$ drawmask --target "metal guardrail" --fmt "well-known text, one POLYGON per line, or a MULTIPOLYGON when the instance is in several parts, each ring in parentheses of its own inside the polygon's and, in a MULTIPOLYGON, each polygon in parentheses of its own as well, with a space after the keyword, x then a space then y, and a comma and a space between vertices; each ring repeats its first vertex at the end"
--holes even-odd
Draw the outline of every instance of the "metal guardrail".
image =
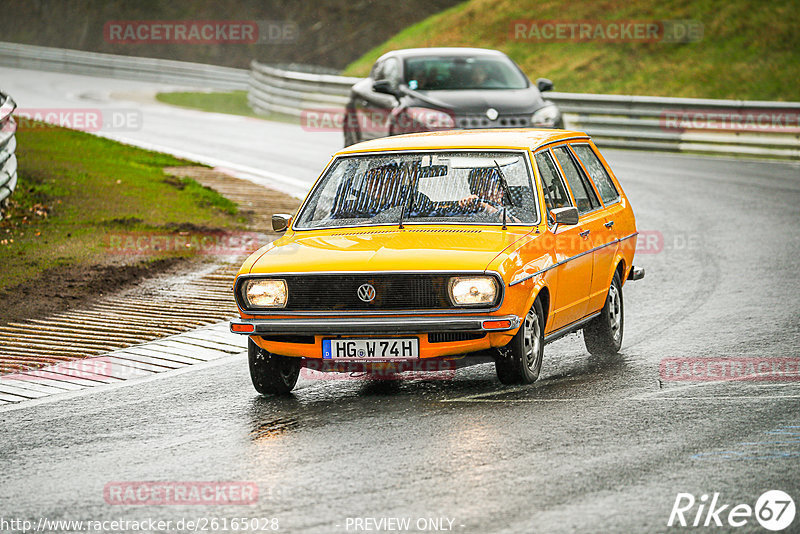
POLYGON ((45 70, 87 75, 166 83, 179 85, 232 90, 242 90, 247 89, 249 75, 247 70, 188 62, 80 51, 4 42, 0 42, 0 65, 28 69, 45 70))
POLYGON ((556 102, 562 111, 569 128, 588 132, 600 145, 614 147, 685 152, 687 151, 800 159, 800 129, 797 120, 800 115, 800 102, 772 102, 610 95, 600 95, 569 93, 550 93, 546 96, 556 102), (782 115, 784 122, 783 127, 769 128, 746 128, 731 126, 731 120, 765 117, 771 120, 782 115), (728 127, 720 127, 724 122, 728 127))
POLYGON ((339 76, 335 75, 293 71, 252 61, 251 65, 248 95, 248 103, 256 112, 265 113, 277 112, 299 117, 303 109, 316 108, 344 108, 349 96, 351 86, 361 78, 339 76))
POLYGON ((15 138, 16 124, 12 114, 17 105, 11 97, 0 93, 0 218, 2 218, 2 213, 3 209, 7 203, 8 199, 15 189, 17 181, 17 161, 15 153, 16 145, 16 136, 15 138))
MULTIPOLYGON (((549 92, 544 95, 557 104, 564 115, 566 129, 588 132, 599 146, 684 152, 702 152, 796 159, 800 159, 800 129, 797 120, 800 115, 800 102, 769 102, 588 94, 549 92), (741 117, 743 113, 759 114, 768 112, 776 116, 786 112, 794 116, 793 128, 757 129, 719 128, 720 117, 730 123, 730 118, 741 117), (694 119, 705 117, 705 124, 696 125, 697 121, 688 123, 693 127, 673 126, 672 118, 688 115, 694 119)), ((326 108, 343 108, 348 99, 350 87, 361 78, 298 72, 253 62, 251 66, 248 95, 248 102, 255 111, 262 113, 276 112, 298 117, 304 109, 326 108)))
MULTIPOLYGON (((800 115, 800 102, 769 102, 587 94, 550 92, 545 95, 561 107, 567 128, 587 132, 602 146, 655 150, 685 151, 800 159, 800 129, 797 120, 800 115), (721 128, 712 119, 698 125, 691 121, 688 126, 670 127, 670 115, 734 117, 744 114, 770 113, 773 118, 785 112, 794 116, 793 128, 721 128)), ((248 89, 248 103, 256 112, 267 113, 276 112, 300 117, 303 109, 325 108, 329 110, 343 107, 348 99, 350 87, 360 79, 316 72, 301 72, 295 67, 269 66, 253 61, 250 70, 238 69, 177 61, 116 55, 0 42, 0 65, 36 69, 222 89, 248 89)))

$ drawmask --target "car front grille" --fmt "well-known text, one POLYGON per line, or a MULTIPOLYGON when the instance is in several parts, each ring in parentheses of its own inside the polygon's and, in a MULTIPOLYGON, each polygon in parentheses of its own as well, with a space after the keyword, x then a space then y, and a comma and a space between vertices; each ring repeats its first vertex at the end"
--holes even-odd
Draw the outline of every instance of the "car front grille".
POLYGON ((475 115, 457 116, 455 119, 456 127, 465 129, 480 128, 513 128, 517 127, 522 128, 530 126, 530 117, 515 115, 503 115, 494 120, 490 120, 485 114, 480 115, 475 115))
POLYGON ((428 343, 444 343, 464 341, 480 339, 484 338, 486 334, 482 332, 432 332, 428 334, 428 343))
POLYGON ((382 274, 367 273, 359 274, 304 275, 280 276, 287 281, 288 299, 285 310, 300 311, 365 311, 388 310, 444 309, 452 308, 448 295, 449 274, 382 274), (367 302, 359 298, 358 291, 361 285, 370 284, 375 290, 374 300, 367 302))

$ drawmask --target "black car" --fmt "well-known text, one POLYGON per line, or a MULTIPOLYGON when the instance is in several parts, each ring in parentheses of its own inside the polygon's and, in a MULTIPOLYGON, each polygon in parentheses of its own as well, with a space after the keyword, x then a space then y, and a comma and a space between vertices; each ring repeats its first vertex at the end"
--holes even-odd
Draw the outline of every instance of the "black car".
POLYGON ((539 78, 535 87, 516 64, 501 51, 472 48, 421 48, 392 51, 380 57, 372 68, 369 77, 352 86, 343 128, 346 146, 365 140, 404 133, 449 129, 534 127, 563 128, 563 121, 560 111, 553 103, 543 98, 541 92, 553 89, 551 80, 539 78))

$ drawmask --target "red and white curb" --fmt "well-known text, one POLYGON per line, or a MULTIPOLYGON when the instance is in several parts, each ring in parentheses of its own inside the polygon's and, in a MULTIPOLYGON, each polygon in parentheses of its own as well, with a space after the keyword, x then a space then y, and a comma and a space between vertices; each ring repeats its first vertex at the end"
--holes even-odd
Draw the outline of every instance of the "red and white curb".
POLYGON ((229 323, 225 321, 214 325, 116 350, 97 356, 64 362, 40 369, 0 375, 0 407, 88 388, 118 383, 131 379, 142 378, 246 352, 246 338, 229 332, 229 323))

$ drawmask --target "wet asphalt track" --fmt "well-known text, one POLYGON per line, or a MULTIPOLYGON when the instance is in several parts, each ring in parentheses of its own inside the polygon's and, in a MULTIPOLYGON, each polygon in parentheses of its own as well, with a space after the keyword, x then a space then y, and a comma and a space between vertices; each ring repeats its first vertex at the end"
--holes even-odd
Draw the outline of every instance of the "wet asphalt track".
MULTIPOLYGON (((277 518, 283 532, 360 532, 353 518, 410 518, 412 532, 421 518, 449 518, 455 532, 664 532, 677 492, 719 494, 720 504, 751 504, 767 489, 780 489, 800 500, 800 388, 795 381, 678 382, 659 379, 659 363, 666 357, 797 357, 800 353, 800 232, 800 166, 789 164, 607 150, 607 155, 634 207, 640 232, 661 232, 661 240, 635 260, 648 270, 644 281, 625 284, 625 338, 621 355, 603 360, 586 354, 579 334, 547 346, 541 380, 531 387, 501 388, 490 364, 459 371, 454 380, 398 382, 302 381, 291 399, 261 399, 251 387, 244 356, 235 356, 190 370, 11 410, 0 408, 0 515, 4 518, 94 519, 277 518), (104 501, 103 487, 111 481, 244 481, 257 483, 260 497, 253 505, 178 505, 148 506, 110 505, 104 501)), ((307 144, 314 154, 296 167, 305 181, 338 144, 338 137, 310 133, 288 125, 266 125, 251 121, 250 140, 224 156, 234 162, 268 161, 290 174, 286 160, 307 144), (261 148, 270 142, 287 145, 281 157, 261 148)), ((162 136, 151 141, 163 144, 182 137, 185 114, 152 108, 162 136)), ((55 96, 70 76, 30 73, 23 81, 9 83, 8 69, 0 69, 2 84, 23 106, 23 95, 14 87, 46 80, 55 96)), ((246 128, 244 121, 210 118, 211 129, 246 128)), ((752 517, 741 532, 765 532, 752 517)), ((104 88, 129 82, 101 81, 104 88)), ((800 517, 789 530, 800 531, 800 517)), ((686 516, 693 521, 697 505, 686 516)))

